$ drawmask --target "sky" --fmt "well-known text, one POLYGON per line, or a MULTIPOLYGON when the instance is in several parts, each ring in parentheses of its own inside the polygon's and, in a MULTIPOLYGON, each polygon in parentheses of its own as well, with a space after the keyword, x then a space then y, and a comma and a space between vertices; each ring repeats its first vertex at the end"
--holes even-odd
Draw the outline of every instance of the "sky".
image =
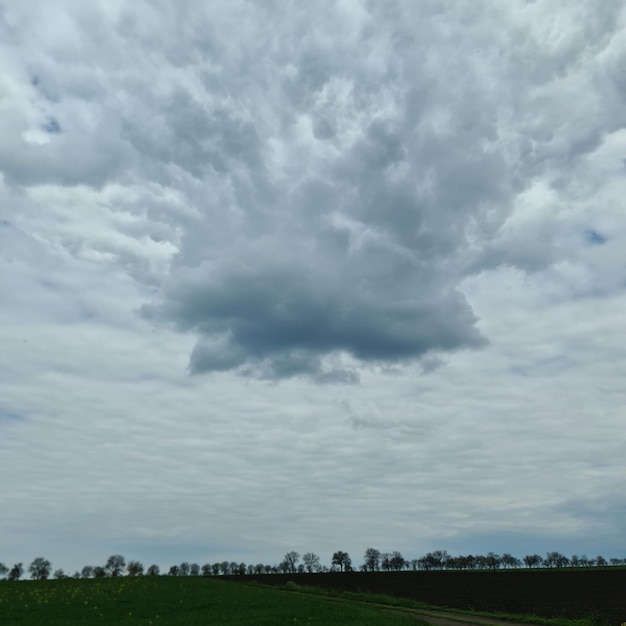
POLYGON ((622 2, 537 0, 299 1, 5 0, 0 3, 0 562, 10 565, 43 556, 67 571, 104 563, 111 553, 162 565, 227 561, 276 564, 290 551, 317 553, 326 565, 336 550, 347 551, 358 566, 368 546, 417 558, 437 548, 456 554, 560 552, 626 558, 626 212, 626 5, 622 2))

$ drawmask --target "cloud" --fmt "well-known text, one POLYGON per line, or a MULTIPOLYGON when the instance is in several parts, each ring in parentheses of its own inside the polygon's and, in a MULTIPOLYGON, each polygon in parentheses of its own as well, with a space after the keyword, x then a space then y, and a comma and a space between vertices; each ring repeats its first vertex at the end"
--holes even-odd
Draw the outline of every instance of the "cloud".
MULTIPOLYGON (((147 3, 95 11, 71 10, 49 16, 62 36, 49 35, 50 56, 28 53, 25 70, 14 67, 4 80, 17 96, 6 112, 7 138, 0 150, 0 162, 8 185, 86 185, 102 189, 148 179, 180 196, 194 214, 166 236, 178 251, 164 279, 128 260, 129 271, 162 286, 143 314, 199 335, 188 365, 193 373, 228 371, 267 378, 357 379, 355 367, 404 364, 448 352, 484 347, 489 339, 478 331, 476 316, 458 286, 466 276, 508 263, 535 272, 556 262, 555 225, 541 215, 557 197, 564 167, 573 167, 624 123, 618 66, 623 50, 616 30, 621 15, 615 6, 597 12, 581 1, 573 11, 551 4, 551 20, 542 22, 533 3, 507 8, 484 2, 472 16, 449 3, 379 7, 353 2, 326 7, 260 6, 243 2, 223 7, 218 16, 195 2, 175 10, 147 3), (65 57, 85 48, 70 72, 60 72, 65 57), (578 104, 566 117, 561 113, 575 92, 578 104), (172 21, 185 33, 184 43, 166 25, 172 21), (235 42, 224 33, 236 22, 240 35, 235 42), (572 31, 572 19, 586 27, 572 31), (86 43, 84 32, 99 32, 86 43), (544 207, 532 194, 542 192, 544 207), (272 23, 271 38, 262 25, 272 23), (159 81, 149 80, 158 67, 159 81)), ((18 10, 3 26, 12 45, 29 44, 36 34, 28 19, 18 10)))
MULTIPOLYGON (((252 23, 250 43, 242 42, 235 58, 227 45, 213 47, 209 65, 224 78, 219 83, 204 74, 192 92, 178 91, 160 117, 162 150, 179 150, 168 157, 194 178, 201 178, 212 187, 192 226, 186 230, 158 300, 144 309, 146 315, 201 335, 189 361, 192 373, 230 370, 265 377, 318 376, 347 357, 358 366, 408 363, 440 353, 485 346, 487 340, 478 329, 474 312, 457 287, 466 276, 507 263, 534 272, 553 264, 558 257, 554 239, 556 228, 543 218, 556 193, 553 181, 545 182, 542 202, 533 195, 538 171, 559 171, 599 147, 603 134, 617 128, 624 117, 602 99, 616 87, 584 57, 583 45, 602 45, 615 10, 596 18, 581 36, 552 41, 534 19, 535 8, 527 6, 520 12, 496 10, 506 27, 483 11, 479 20, 442 5, 442 12, 398 6, 394 11, 353 4, 354 13, 341 8, 273 13, 276 46, 259 55, 254 46, 267 45, 252 23), (592 82, 600 89, 587 91, 574 114, 563 119, 561 112, 569 94, 592 82), (312 25, 297 43, 291 39, 305 18, 312 25), (528 54, 542 54, 542 66, 527 66, 528 54), (608 115, 596 119, 586 113, 604 106, 608 115), (248 83, 235 82, 245 61, 248 83), (364 54, 342 54, 347 44, 364 54)), ((572 15, 555 9, 555 29, 565 28, 572 15)), ((145 129, 133 129, 135 146, 145 129)), ((197 47, 200 59, 207 47, 197 47)))
MULTIPOLYGON (((144 309, 145 314, 202 335, 189 363, 195 373, 229 369, 278 378, 301 375, 320 376, 329 361, 350 357, 362 364, 409 362, 431 354, 485 345, 470 307, 456 287, 465 269, 461 260, 470 250, 469 230, 484 229, 499 211, 504 218, 516 180, 498 143, 497 119, 499 108, 489 91, 497 88, 491 60, 483 61, 474 53, 475 41, 460 42, 468 50, 453 63, 437 51, 452 36, 443 29, 419 27, 420 37, 406 31, 397 17, 360 11, 360 23, 338 10, 316 13, 308 36, 289 55, 279 47, 263 64, 242 45, 251 84, 233 101, 229 79, 195 98, 176 94, 176 106, 165 110, 163 124, 172 138, 166 143, 186 151, 175 162, 195 178, 202 174, 216 188, 201 209, 197 221, 185 233, 159 301, 144 309), (354 45, 373 50, 361 58, 341 54, 344 31, 349 31, 354 45), (339 50, 327 48, 328 27, 339 50), (393 37, 397 28, 405 37, 393 37)), ((287 22, 275 15, 277 41, 288 41, 293 27, 307 14, 295 12, 287 22)), ((227 77, 240 71, 227 56, 218 54, 210 60, 227 77)))

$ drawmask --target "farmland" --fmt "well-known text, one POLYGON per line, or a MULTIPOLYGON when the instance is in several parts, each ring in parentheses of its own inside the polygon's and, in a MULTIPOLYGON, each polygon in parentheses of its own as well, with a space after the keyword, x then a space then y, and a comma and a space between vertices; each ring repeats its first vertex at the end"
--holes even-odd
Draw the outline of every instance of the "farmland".
POLYGON ((0 582, 0 622, 1 626, 155 625, 190 626, 210 624, 308 624, 312 625, 359 624, 420 625, 417 616, 399 613, 396 609, 412 605, 403 600, 387 607, 372 603, 380 600, 372 594, 382 594, 443 607, 470 610, 554 618, 584 619, 592 626, 622 624, 626 611, 626 569, 582 571, 563 570, 545 571, 456 572, 452 571, 416 572, 330 573, 219 577, 200 577, 152 576, 0 582), (333 591, 315 594, 307 592, 307 587, 321 587, 333 591))
POLYGON ((364 625, 419 626, 420 622, 413 617, 394 614, 383 608, 365 604, 342 603, 326 598, 292 593, 283 590, 237 584, 212 578, 188 577, 116 577, 112 578, 87 580, 71 579, 42 581, 0 582, 0 625, 7 626, 81 626, 99 625, 108 626, 128 625, 199 626, 221 624, 248 626, 279 625, 364 625))
POLYGON ((299 585, 322 587, 330 589, 385 594, 434 605, 466 610, 520 614, 531 614, 546 618, 563 617, 574 619, 589 618, 592 614, 613 626, 617 626, 626 621, 626 568, 580 569, 563 568, 550 570, 464 571, 398 572, 291 574, 243 577, 247 580, 254 579, 263 584, 284 584, 289 580, 299 585))

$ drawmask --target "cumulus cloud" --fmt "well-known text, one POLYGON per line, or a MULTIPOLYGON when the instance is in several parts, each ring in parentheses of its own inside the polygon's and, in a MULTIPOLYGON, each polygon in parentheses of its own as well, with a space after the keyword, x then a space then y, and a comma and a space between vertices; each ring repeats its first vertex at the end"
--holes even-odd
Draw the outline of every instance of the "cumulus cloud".
POLYGON ((179 90, 162 116, 167 145, 185 151, 172 159, 192 177, 210 181, 211 191, 193 226, 186 231, 159 300, 144 312, 201 335, 189 364, 194 373, 228 369, 278 378, 296 375, 318 376, 346 356, 360 363, 395 363, 486 344, 469 304, 456 287, 466 275, 506 263, 535 271, 555 262, 554 229, 540 214, 551 209, 554 181, 548 179, 544 207, 533 198, 533 210, 518 206, 533 189, 538 171, 560 171, 597 147, 603 135, 620 126, 623 116, 610 105, 616 86, 592 66, 581 46, 606 46, 615 9, 593 19, 583 34, 564 40, 557 35, 572 15, 555 9, 554 38, 534 21, 533 8, 526 6, 465 14, 449 5, 416 7, 400 4, 393 10, 355 4, 303 11, 294 6, 273 15, 272 45, 253 22, 254 9, 241 15, 251 38, 240 43, 237 57, 222 40, 208 56, 206 46, 198 45, 196 90, 179 90), (570 115, 562 116, 571 91, 584 92, 583 100, 570 115), (542 66, 528 67, 527 55, 542 54, 542 66), (208 65, 224 80, 210 80, 200 70, 208 65), (304 37, 294 41, 305 20, 310 24, 304 37), (588 114, 600 107, 609 113, 595 119, 588 114), (231 79, 246 73, 246 85, 231 79), (346 46, 360 53, 344 54, 346 46))
POLYGON ((309 15, 293 7, 275 16, 273 45, 253 55, 250 47, 264 41, 258 32, 242 45, 237 59, 217 51, 209 60, 224 82, 198 85, 199 95, 176 94, 176 105, 164 112, 164 125, 173 136, 167 143, 187 152, 175 162, 192 176, 209 179, 213 188, 193 226, 186 231, 159 302, 144 311, 153 317, 169 320, 202 336, 189 363, 193 372, 233 369, 278 377, 320 374, 343 354, 363 362, 393 362, 416 359, 435 351, 449 351, 484 344, 470 307, 456 288, 469 247, 468 229, 476 230, 506 214, 511 193, 517 183, 497 138, 499 103, 490 92, 497 88, 492 60, 481 60, 473 48, 481 44, 464 35, 453 60, 440 52, 442 44, 463 33, 463 25, 453 21, 440 28, 432 15, 403 25, 402 15, 378 15, 361 7, 355 14, 336 7, 309 15), (230 84, 229 77, 240 75, 245 61, 248 84, 230 84), (300 42, 293 41, 305 19, 313 25, 300 42), (347 46, 364 51, 360 57, 341 53, 347 46))

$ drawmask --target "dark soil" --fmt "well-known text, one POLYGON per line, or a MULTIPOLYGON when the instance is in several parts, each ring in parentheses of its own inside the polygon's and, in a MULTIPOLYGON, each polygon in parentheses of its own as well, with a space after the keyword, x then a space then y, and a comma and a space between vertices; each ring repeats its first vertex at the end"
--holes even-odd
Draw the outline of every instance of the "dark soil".
POLYGON ((384 594, 425 602, 433 605, 464 610, 529 614, 545 617, 585 618, 595 615, 604 619, 612 626, 618 626, 626 621, 626 569, 601 569, 577 570, 564 569, 552 570, 460 571, 377 572, 369 573, 356 572, 342 573, 252 575, 232 578, 247 582, 255 581, 270 585, 282 585, 291 580, 298 585, 323 587, 331 589, 384 594))

